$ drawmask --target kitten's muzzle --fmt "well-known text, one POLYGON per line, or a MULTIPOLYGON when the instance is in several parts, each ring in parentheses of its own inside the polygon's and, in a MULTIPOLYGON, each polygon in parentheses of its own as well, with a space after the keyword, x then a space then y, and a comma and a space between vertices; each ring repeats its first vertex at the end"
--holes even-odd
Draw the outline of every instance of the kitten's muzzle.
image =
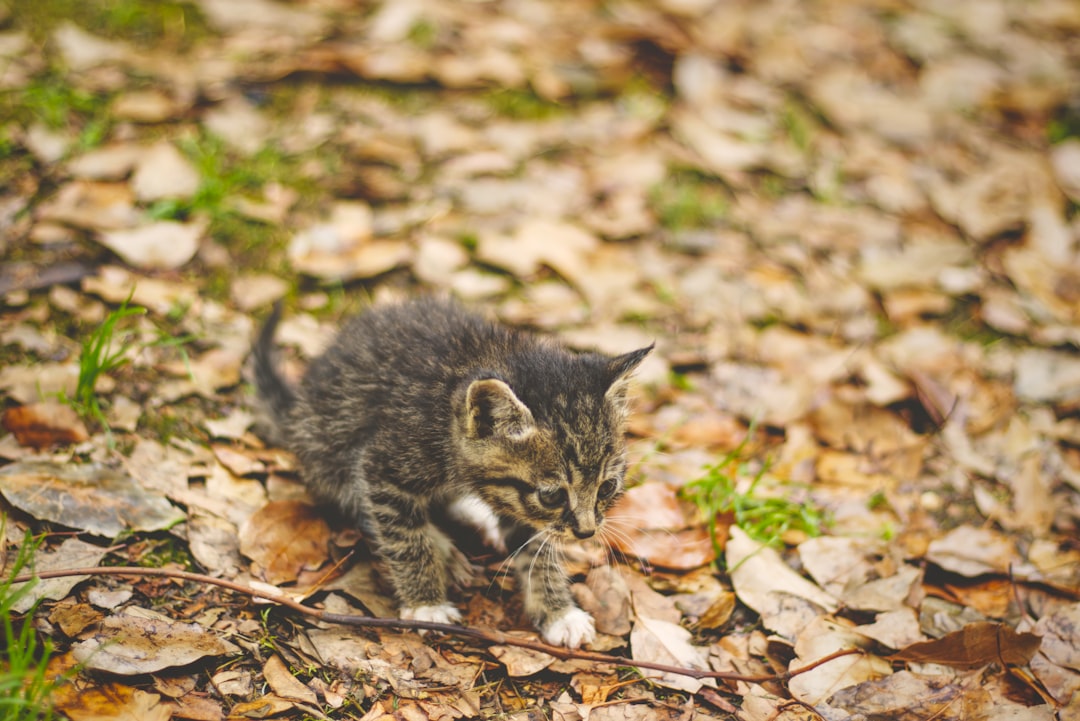
POLYGON ((594 528, 574 528, 572 531, 574 536, 580 540, 584 540, 590 538, 595 535, 596 529, 594 528))

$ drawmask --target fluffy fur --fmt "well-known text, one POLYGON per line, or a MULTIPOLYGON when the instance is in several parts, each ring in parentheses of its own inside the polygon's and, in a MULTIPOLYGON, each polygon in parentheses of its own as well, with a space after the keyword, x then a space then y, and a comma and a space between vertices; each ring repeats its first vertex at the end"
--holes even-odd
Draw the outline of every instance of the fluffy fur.
POLYGON ((370 309, 346 324, 331 347, 311 364, 298 387, 286 385, 272 363, 272 338, 281 310, 276 309, 260 334, 254 350, 256 388, 269 418, 268 438, 295 452, 310 490, 360 524, 386 565, 404 617, 452 622, 461 616, 447 600, 447 586, 469 581, 470 565, 434 518, 444 514, 477 526, 491 545, 509 550, 528 616, 548 642, 576 647, 593 639, 592 618, 575 606, 558 555, 562 543, 592 536, 623 489, 625 468, 624 432, 627 379, 652 346, 614 357, 569 351, 549 340, 494 324, 447 301, 423 299, 370 309))

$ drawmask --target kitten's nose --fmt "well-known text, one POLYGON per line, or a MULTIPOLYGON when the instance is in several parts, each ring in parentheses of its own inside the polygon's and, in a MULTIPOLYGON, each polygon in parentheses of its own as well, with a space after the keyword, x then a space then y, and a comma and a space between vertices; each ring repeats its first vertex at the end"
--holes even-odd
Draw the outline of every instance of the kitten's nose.
POLYGON ((587 539, 591 537, 595 534, 595 529, 588 528, 583 529, 573 528, 573 533, 577 538, 582 540, 587 539))

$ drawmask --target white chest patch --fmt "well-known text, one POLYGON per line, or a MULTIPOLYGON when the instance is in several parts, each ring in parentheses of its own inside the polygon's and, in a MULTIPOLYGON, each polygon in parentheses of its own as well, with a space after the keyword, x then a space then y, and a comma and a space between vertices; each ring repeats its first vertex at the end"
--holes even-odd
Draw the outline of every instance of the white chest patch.
POLYGON ((498 518, 489 504, 477 496, 470 494, 454 500, 448 508, 449 515, 455 520, 475 527, 483 534, 485 542, 494 549, 505 554, 507 550, 506 543, 499 525, 498 518))

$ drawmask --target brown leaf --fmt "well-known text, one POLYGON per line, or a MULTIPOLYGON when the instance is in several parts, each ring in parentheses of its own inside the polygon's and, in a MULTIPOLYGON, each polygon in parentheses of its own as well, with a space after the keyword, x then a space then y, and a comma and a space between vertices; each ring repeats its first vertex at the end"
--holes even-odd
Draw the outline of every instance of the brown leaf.
POLYGON ((1023 666, 1027 664, 1040 646, 1042 638, 1032 633, 1016 631, 1000 623, 976 622, 936 640, 913 644, 892 655, 891 659, 916 663, 934 663, 961 668, 972 668, 992 663, 998 663, 1023 666))
POLYGON ((116 683, 108 683, 101 686, 76 691, 74 684, 64 686, 65 691, 55 697, 56 708, 73 721, 168 721, 172 716, 172 706, 163 702, 159 695, 116 683))
POLYGON ((254 562, 256 572, 266 581, 275 585, 296 580, 302 571, 318 569, 327 559, 330 530, 326 522, 310 504, 299 501, 272 501, 252 515, 240 528, 240 551, 254 562))
POLYGON ((73 637, 77 635, 87 627, 101 620, 103 614, 88 604, 76 603, 65 603, 55 606, 49 616, 50 622, 57 625, 66 636, 73 637))
POLYGON ((612 545, 627 554, 646 559, 651 563, 666 568, 686 570, 700 567, 714 561, 715 553, 707 528, 693 524, 696 511, 679 500, 675 489, 663 483, 645 483, 630 489, 608 513, 607 520, 615 530, 609 535, 612 545))
POLYGON ((45 402, 10 408, 3 413, 2 424, 4 428, 14 434, 20 445, 41 449, 60 444, 69 444, 83 442, 89 438, 86 427, 72 408, 49 400, 45 402))
POLYGON ((318 705, 318 700, 315 692, 299 681, 285 665, 278 655, 274 655, 269 658, 263 668, 264 677, 276 695, 283 698, 311 705, 318 705))

